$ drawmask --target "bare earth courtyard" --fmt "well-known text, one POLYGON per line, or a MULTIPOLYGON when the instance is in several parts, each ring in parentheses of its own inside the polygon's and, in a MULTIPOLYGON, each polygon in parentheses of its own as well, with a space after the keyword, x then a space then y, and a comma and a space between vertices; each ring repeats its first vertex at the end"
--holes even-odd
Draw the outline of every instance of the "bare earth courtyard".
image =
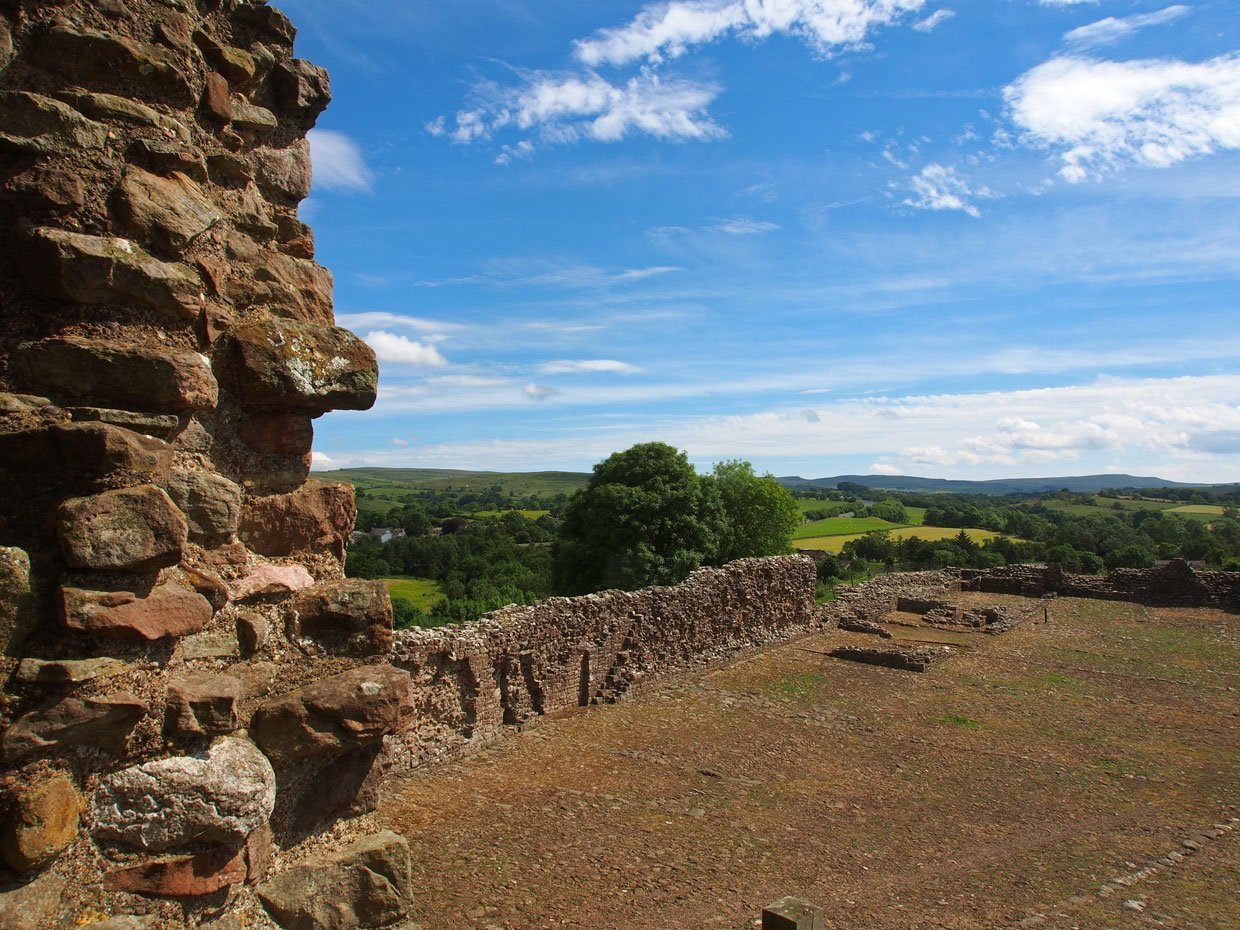
MULTIPOLYGON (((824 906, 829 927, 847 930, 898 928, 1236 928, 1240 919, 1240 640, 1240 616, 1212 610, 1147 608, 1129 603, 1064 598, 1052 601, 1050 623, 1026 624, 1002 636, 948 634, 971 641, 959 655, 918 674, 840 661, 824 654, 852 636, 831 631, 775 647, 629 701, 539 723, 513 739, 390 785, 379 816, 410 841, 416 881, 410 928, 739 928, 750 926, 764 904, 790 893, 824 906)), ((1020 602, 1017 597, 959 594, 958 602, 1020 602)), ((898 635, 934 639, 938 631, 910 629, 898 635)))

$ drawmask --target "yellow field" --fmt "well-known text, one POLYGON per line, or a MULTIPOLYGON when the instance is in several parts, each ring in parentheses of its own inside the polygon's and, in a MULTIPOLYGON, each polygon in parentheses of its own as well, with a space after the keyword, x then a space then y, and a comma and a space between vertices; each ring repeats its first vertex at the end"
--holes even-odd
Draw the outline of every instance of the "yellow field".
POLYGON ((1172 513, 1195 514, 1202 514, 1216 516, 1222 516, 1224 512, 1224 508, 1219 505, 1186 505, 1173 508, 1168 512, 1172 513))
MULTIPOLYGON (((902 528, 890 531, 891 537, 899 539, 909 538, 915 536, 927 541, 936 541, 953 538, 961 531, 955 528, 918 526, 902 528)), ((810 538, 794 540, 794 547, 800 549, 810 549, 838 553, 842 550, 844 544, 851 540, 859 539, 865 534, 852 534, 810 538)), ((993 531, 967 528, 966 532, 972 540, 978 543, 995 538, 999 535, 993 531)))

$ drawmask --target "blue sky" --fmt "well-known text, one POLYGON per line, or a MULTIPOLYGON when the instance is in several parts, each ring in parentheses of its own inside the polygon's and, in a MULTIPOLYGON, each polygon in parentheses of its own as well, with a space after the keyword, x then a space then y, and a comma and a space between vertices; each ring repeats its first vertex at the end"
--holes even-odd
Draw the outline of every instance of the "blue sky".
POLYGON ((1240 3, 1124 0, 682 0, 660 3, 587 0, 276 0, 300 26, 297 53, 331 69, 335 99, 312 135, 315 186, 301 213, 315 228, 320 260, 336 273, 336 318, 373 345, 381 361, 380 400, 371 412, 330 414, 316 423, 317 468, 353 465, 584 470, 611 452, 653 438, 684 448, 699 466, 738 456, 779 474, 896 473, 978 478, 1120 471, 1202 482, 1240 480, 1240 3))

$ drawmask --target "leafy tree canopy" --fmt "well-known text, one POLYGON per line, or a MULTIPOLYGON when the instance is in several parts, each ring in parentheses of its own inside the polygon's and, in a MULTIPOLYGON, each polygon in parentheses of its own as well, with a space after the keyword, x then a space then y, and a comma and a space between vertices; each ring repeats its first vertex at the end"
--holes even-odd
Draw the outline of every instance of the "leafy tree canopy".
POLYGON ((740 459, 716 463, 711 480, 718 490, 725 511, 725 523, 715 560, 719 565, 742 557, 778 555, 790 552, 791 535, 802 520, 799 508, 791 493, 770 474, 757 477, 751 464, 740 459))
POLYGON ((640 443, 597 464, 587 487, 575 494, 566 508, 554 562, 553 587, 564 594, 578 594, 610 588, 636 589, 650 584, 675 584, 716 555, 726 519, 718 488, 699 477, 685 455, 664 443, 640 443))

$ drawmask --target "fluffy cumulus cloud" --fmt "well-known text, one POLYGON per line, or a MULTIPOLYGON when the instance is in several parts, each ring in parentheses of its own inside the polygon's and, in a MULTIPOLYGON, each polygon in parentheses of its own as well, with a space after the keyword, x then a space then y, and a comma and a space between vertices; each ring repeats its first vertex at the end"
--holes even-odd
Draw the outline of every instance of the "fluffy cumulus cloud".
POLYGON ((359 146, 345 134, 333 130, 313 129, 307 134, 310 143, 314 187, 336 191, 364 191, 372 188, 373 174, 367 165, 359 146))
POLYGON ((1029 143, 1057 152, 1063 163, 1059 173, 1068 182, 1081 182, 1127 166, 1166 167, 1192 158, 1240 148, 1240 55, 1229 54, 1198 63, 1167 59, 1107 61, 1075 56, 1057 57, 1029 71, 1004 90, 1010 117, 1029 143))
POLYGON ((919 209, 939 211, 961 211, 974 218, 980 217, 981 211, 972 201, 978 198, 986 198, 992 196, 988 188, 981 186, 975 188, 952 167, 931 163, 908 181, 913 195, 902 201, 905 205, 919 209))
POLYGON ((1191 8, 1182 4, 1167 7, 1161 10, 1145 14, 1137 14, 1126 17, 1107 17, 1103 19, 1072 30, 1065 34, 1064 41, 1071 45, 1081 47, 1106 45, 1118 42, 1145 28, 1169 23, 1191 12, 1191 8))
POLYGON ((538 369, 541 373, 550 375, 567 374, 612 373, 626 375, 636 374, 643 370, 638 367, 622 361, 609 359, 584 359, 580 360, 554 360, 539 365, 538 369))
POLYGON ((382 330, 376 330, 365 334, 364 339, 375 352, 377 358, 380 363, 412 366, 422 368, 438 368, 446 366, 447 362, 436 347, 426 342, 421 342, 402 335, 382 330))

